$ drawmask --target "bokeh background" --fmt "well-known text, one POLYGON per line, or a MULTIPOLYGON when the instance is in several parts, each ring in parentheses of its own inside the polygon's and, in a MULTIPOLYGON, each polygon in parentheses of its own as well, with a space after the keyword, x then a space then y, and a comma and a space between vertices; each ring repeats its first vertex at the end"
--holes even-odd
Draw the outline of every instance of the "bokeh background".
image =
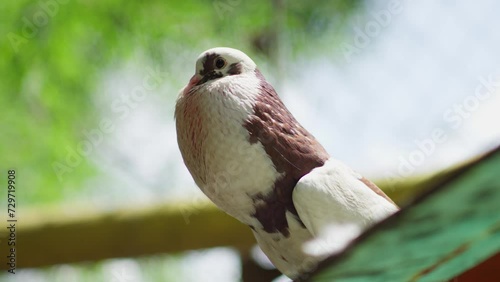
MULTIPOLYGON (((0 103, 0 133, 1 172, 15 167, 19 183, 17 193, 19 218, 26 211, 53 209, 69 212, 76 206, 104 212, 122 208, 207 200, 196 187, 183 163, 177 147, 173 114, 177 94, 193 74, 195 60, 202 51, 217 46, 228 46, 240 49, 251 56, 300 122, 320 140, 330 153, 372 179, 393 180, 428 174, 460 163, 498 145, 500 138, 500 32, 500 3, 496 1, 293 1, 191 0, 177 1, 57 0, 23 1, 1 2, 0 103)), ((16 275, 0 274, 0 281, 238 281, 242 275, 238 253, 229 247, 137 258, 118 258, 94 262, 58 265, 36 269, 22 269, 16 275)))

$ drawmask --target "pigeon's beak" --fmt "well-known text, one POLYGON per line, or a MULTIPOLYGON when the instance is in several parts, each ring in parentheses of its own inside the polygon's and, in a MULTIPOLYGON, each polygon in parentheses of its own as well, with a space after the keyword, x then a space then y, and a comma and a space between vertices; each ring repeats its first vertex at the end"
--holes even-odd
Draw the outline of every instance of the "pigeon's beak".
POLYGON ((183 94, 185 94, 189 92, 192 88, 198 84, 201 79, 201 75, 197 74, 193 75, 188 84, 184 89, 183 94))

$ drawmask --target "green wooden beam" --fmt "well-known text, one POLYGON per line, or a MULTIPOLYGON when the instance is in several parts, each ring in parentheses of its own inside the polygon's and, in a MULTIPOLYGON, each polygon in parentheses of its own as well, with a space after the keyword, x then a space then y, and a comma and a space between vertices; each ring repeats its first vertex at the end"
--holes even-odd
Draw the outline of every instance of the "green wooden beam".
POLYGON ((416 281, 421 282, 446 281, 471 268, 500 251, 500 147, 449 175, 433 188, 391 217, 370 229, 341 253, 333 256, 326 260, 313 272, 301 280, 312 281, 360 282, 367 281, 416 281))

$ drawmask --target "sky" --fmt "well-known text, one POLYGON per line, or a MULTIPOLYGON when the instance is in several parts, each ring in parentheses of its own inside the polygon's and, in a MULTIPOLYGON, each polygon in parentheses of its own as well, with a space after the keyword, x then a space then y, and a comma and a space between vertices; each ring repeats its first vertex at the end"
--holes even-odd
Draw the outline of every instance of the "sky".
MULTIPOLYGON (((459 0, 457 5, 449 1, 405 1, 401 12, 393 15, 386 27, 382 27, 377 36, 368 36, 370 42, 356 54, 346 56, 343 64, 341 59, 334 62, 320 58, 299 62, 300 73, 287 85, 285 102, 304 125, 319 138, 331 154, 373 178, 395 173, 404 177, 410 173, 399 173, 399 168, 408 162, 413 166, 412 174, 426 173, 447 167, 478 154, 500 142, 500 127, 494 127, 495 121, 500 119, 500 112, 496 110, 500 105, 500 73, 499 60, 500 36, 491 32, 500 22, 494 14, 496 3, 490 0, 489 5, 475 6, 459 0), (443 132, 443 137, 433 142, 435 147, 425 140, 431 139, 435 130, 443 132)), ((370 7, 368 22, 354 22, 353 30, 362 30, 369 34, 366 27, 369 22, 377 22, 376 14, 388 11, 386 7, 378 2, 380 6, 370 7)), ((356 46, 355 36, 347 39, 346 43, 356 46)))

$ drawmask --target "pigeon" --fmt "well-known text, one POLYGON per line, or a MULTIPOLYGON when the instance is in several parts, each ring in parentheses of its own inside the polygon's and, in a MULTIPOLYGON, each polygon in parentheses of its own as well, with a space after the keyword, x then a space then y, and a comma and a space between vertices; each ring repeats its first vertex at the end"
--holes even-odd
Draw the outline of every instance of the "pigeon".
POLYGON ((320 261, 334 253, 339 252, 366 229, 399 210, 398 206, 377 186, 338 160, 330 156, 319 142, 293 116, 251 58, 240 50, 224 47, 217 47, 205 51, 197 59, 194 74, 187 85, 181 90, 176 103, 175 114, 177 141, 184 162, 198 187, 219 208, 249 227, 253 233, 259 246, 276 268, 291 279, 297 279, 313 271, 320 261))

